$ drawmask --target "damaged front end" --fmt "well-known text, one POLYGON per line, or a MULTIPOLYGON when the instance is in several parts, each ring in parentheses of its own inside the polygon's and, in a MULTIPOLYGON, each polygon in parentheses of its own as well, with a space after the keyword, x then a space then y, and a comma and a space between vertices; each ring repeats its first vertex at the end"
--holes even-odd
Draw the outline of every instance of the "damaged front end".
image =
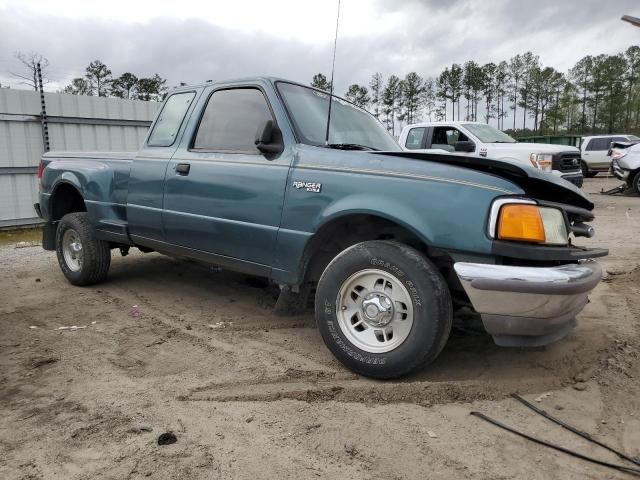
POLYGON ((548 345, 566 336, 576 326, 576 317, 588 302, 588 295, 596 287, 602 276, 601 267, 592 259, 609 254, 607 249, 577 247, 572 244, 572 237, 592 237, 595 230, 587 223, 594 218, 590 210, 570 205, 521 197, 500 197, 492 204, 487 227, 487 234, 493 241, 492 251, 497 264, 486 264, 459 262, 454 264, 456 274, 475 311, 481 315, 484 327, 499 346, 534 347, 548 345))

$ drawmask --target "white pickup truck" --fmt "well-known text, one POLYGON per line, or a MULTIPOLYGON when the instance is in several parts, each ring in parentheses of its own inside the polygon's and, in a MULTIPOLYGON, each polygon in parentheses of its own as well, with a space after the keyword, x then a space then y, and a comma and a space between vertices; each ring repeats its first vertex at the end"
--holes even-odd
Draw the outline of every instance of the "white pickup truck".
POLYGON ((400 145, 404 150, 428 152, 446 152, 465 155, 472 155, 491 158, 536 168, 559 176, 579 187, 583 186, 583 177, 581 166, 581 154, 578 148, 560 145, 528 143, 519 143, 510 136, 491 126, 480 122, 455 121, 428 122, 409 125, 404 128, 399 138, 400 145))

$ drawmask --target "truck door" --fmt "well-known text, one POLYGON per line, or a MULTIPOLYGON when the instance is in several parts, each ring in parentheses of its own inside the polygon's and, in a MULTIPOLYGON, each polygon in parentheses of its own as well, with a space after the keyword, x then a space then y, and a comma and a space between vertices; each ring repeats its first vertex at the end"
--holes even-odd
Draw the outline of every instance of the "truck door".
POLYGON ((611 141, 610 137, 601 137, 597 138, 592 138, 586 146, 585 150, 582 155, 589 167, 597 169, 602 168, 607 165, 607 155, 611 141))
POLYGON ((245 263, 271 266, 280 221, 287 179, 292 154, 286 143, 283 153, 264 155, 255 146, 256 132, 269 120, 277 122, 264 90, 258 86, 217 88, 208 98, 201 99, 207 105, 188 143, 186 137, 167 168, 165 183, 163 219, 167 242, 194 250, 214 254, 222 261, 224 257, 241 260, 245 263))
POLYGON ((164 237, 162 225, 162 208, 165 172, 170 159, 177 147, 177 138, 181 131, 187 113, 192 109, 196 95, 195 91, 176 93, 168 97, 149 134, 145 144, 133 161, 131 166, 128 186, 127 215, 129 233, 136 242, 145 245, 145 238, 157 241, 163 241, 164 237))

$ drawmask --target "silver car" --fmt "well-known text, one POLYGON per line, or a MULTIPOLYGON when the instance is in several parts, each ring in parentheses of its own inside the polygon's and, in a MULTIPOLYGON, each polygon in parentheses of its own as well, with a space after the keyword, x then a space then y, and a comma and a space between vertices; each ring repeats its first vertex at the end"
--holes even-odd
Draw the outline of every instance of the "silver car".
POLYGON ((624 142, 614 142, 610 150, 611 166, 611 172, 618 178, 625 181, 629 187, 633 189, 635 193, 640 194, 640 143, 635 144, 624 142))

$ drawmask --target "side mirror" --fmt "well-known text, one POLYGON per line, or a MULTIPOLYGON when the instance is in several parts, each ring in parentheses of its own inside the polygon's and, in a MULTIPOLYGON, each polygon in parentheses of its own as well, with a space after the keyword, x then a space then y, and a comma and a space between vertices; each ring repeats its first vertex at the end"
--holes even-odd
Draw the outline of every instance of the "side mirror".
POLYGON ((470 153, 475 152, 475 145, 473 142, 469 141, 457 141, 455 144, 454 151, 457 152, 470 153))
POLYGON ((265 154, 276 154, 282 152, 284 148, 282 140, 282 135, 280 129, 274 124, 273 120, 269 119, 257 129, 255 142, 256 148, 261 152, 265 154))

